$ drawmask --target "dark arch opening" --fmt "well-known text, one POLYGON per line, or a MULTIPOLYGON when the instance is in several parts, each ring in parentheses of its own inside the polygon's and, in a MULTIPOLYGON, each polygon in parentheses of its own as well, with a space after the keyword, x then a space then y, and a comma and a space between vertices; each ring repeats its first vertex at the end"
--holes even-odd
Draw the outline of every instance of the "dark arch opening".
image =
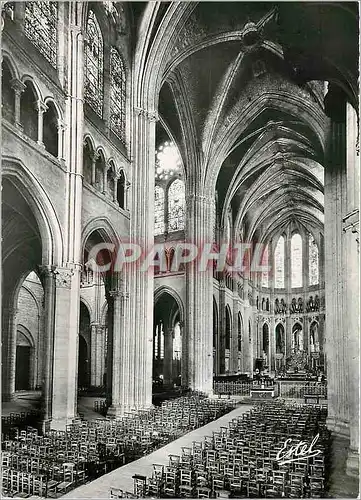
POLYGON ((7 120, 13 123, 15 114, 15 93, 11 86, 11 84, 13 77, 11 70, 6 60, 3 60, 2 65, 2 116, 7 120))
POLYGON ((33 86, 31 82, 26 82, 26 87, 24 91, 21 95, 20 104, 20 119, 23 129, 25 135, 36 141, 38 140, 38 121, 37 102, 37 98, 36 93, 33 86))
POLYGON ((58 115, 55 107, 53 103, 49 102, 47 105, 47 109, 44 114, 43 119, 43 140, 46 150, 51 154, 56 157, 58 156, 58 115))
POLYGON ((125 176, 123 171, 120 171, 120 176, 117 182, 117 201, 119 205, 120 208, 124 209, 125 207, 125 176))
POLYGON ((156 299, 154 310, 153 349, 153 392, 158 393, 160 389, 177 385, 181 385, 182 340, 182 327, 180 321, 181 312, 175 298, 169 293, 165 291, 156 299))
POLYGON ((93 149, 89 141, 87 140, 86 140, 83 147, 83 175, 84 181, 88 183, 88 184, 92 184, 92 165, 94 153, 93 149))

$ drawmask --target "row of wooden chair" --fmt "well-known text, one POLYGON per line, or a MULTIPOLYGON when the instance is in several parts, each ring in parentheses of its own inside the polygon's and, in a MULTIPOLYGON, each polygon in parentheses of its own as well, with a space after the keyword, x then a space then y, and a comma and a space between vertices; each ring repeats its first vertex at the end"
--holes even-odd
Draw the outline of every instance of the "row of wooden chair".
MULTIPOLYGON (((232 419, 228 427, 222 427, 201 442, 193 442, 192 448, 184 447, 180 456, 171 455, 167 466, 154 464, 152 477, 134 476, 134 496, 140 498, 144 497, 163 498, 212 498, 216 496, 226 497, 269 498, 287 497, 292 498, 322 498, 325 490, 325 458, 327 454, 329 435, 325 426, 326 412, 322 407, 307 405, 286 405, 282 403, 266 403, 239 417, 232 419), (285 441, 294 447, 300 440, 311 442, 316 430, 320 435, 316 448, 320 451, 316 456, 294 458, 288 463, 281 463, 277 455, 284 446, 285 441), (282 431, 275 433, 272 426, 278 422, 282 424, 282 431), (287 425, 287 419, 292 421, 292 425, 287 425)), ((111 493, 111 498, 121 498, 128 493, 114 488, 111 493)))

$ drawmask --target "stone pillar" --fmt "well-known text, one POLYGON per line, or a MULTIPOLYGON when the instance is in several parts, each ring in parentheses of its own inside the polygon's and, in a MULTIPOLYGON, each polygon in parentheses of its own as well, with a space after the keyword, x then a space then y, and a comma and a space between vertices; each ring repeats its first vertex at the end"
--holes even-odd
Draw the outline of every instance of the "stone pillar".
MULTIPOLYGON (((349 384, 347 348, 347 332, 344 312, 346 307, 345 270, 346 266, 345 251, 345 233, 343 233, 342 218, 347 211, 346 200, 347 185, 346 170, 346 128, 345 99, 336 93, 336 102, 332 102, 332 109, 328 109, 332 119, 329 138, 325 174, 325 268, 327 272, 325 278, 326 342, 328 393, 328 427, 336 433, 349 438, 349 404, 348 400, 349 384)), ((329 91, 328 98, 333 99, 329 91)))
POLYGON ((21 94, 25 91, 26 87, 26 85, 21 82, 21 81, 17 79, 13 79, 11 82, 11 87, 14 91, 15 95, 14 110, 14 123, 16 127, 21 128, 22 128, 20 117, 20 108, 21 94))
MULTIPOLYGON (((138 354, 129 359, 127 386, 129 407, 148 408, 152 405, 152 376, 153 312, 153 268, 144 271, 138 263, 126 270, 126 276, 130 298, 132 305, 129 312, 127 330, 127 348, 129 352, 138 354)), ((131 214, 130 223, 131 241, 141 245, 146 256, 153 247, 154 237, 153 231, 154 223, 154 186, 155 164, 155 123, 157 118, 155 114, 143 109, 136 108, 133 126, 134 150, 131 214)))
POLYGON ((52 414, 52 427, 62 429, 76 416, 77 395, 78 343, 80 295, 81 245, 82 180, 83 154, 83 66, 84 41, 81 28, 82 18, 82 6, 75 2, 69 4, 67 11, 68 17, 66 24, 68 28, 67 38, 68 44, 68 54, 72 64, 68 65, 67 72, 67 95, 65 105, 65 119, 66 127, 64 137, 64 145, 66 173, 65 183, 64 248, 62 265, 54 270, 56 286, 55 291, 54 348, 52 414))
POLYGON ((97 386, 97 374, 98 354, 97 337, 99 325, 93 322, 90 326, 91 330, 90 337, 90 344, 91 348, 90 359, 90 383, 92 387, 97 386))
POLYGON ((43 431, 48 430, 50 426, 52 413, 53 376, 54 350, 54 328, 55 306, 55 277, 51 266, 42 266, 40 269, 41 273, 40 275, 44 291, 44 334, 43 351, 41 354, 44 360, 43 364, 42 381, 42 393, 44 417, 43 418, 43 431))
POLYGON ((225 298, 226 290, 225 281, 223 277, 219 280, 219 320, 218 343, 219 349, 218 356, 220 369, 220 373, 224 375, 226 366, 225 359, 225 346, 226 324, 226 313, 225 298))
POLYGON ((173 354, 173 342, 174 332, 172 328, 170 328, 165 331, 164 340, 164 354, 163 367, 164 381, 164 385, 172 385, 173 380, 172 376, 173 376, 172 372, 173 354))
POLYGON ((132 376, 130 369, 134 352, 130 351, 130 345, 129 341, 130 333, 127 327, 126 322, 128 311, 129 294, 125 290, 123 282, 119 280, 117 288, 109 292, 113 298, 113 329, 112 384, 112 404, 108 410, 108 415, 115 416, 121 415, 128 411, 132 408, 132 394, 129 389, 129 380, 132 376))
POLYGON ((235 283, 236 288, 233 293, 233 304, 232 319, 233 317, 232 333, 230 351, 230 371, 234 373, 238 371, 238 310, 239 312, 238 297, 237 287, 235 283))
MULTIPOLYGON (((213 390, 213 357, 212 338, 213 324, 212 320, 213 314, 213 267, 210 262, 206 270, 199 271, 199 261, 187 265, 186 273, 187 279, 186 284, 187 306, 186 331, 186 340, 188 349, 187 364, 188 385, 192 389, 211 394, 213 390)), ((211 244, 213 240, 214 199, 210 196, 202 196, 194 185, 194 192, 190 194, 187 200, 187 238, 201 250, 204 244, 211 244)), ((223 314, 220 304, 220 315, 223 314)), ((220 335, 225 334, 220 329, 220 335)))
POLYGON ((2 320, 3 358, 3 376, 2 401, 11 401, 15 396, 15 381, 16 359, 16 347, 17 325, 16 315, 18 311, 15 307, 7 306, 2 308, 2 320), (4 341, 6 338, 6 345, 4 341))
POLYGON ((94 152, 94 153, 91 160, 92 160, 91 167, 91 185, 94 186, 95 186, 96 182, 96 163, 99 157, 98 153, 94 152))
POLYGON ((43 116, 44 112, 48 109, 47 105, 43 102, 39 100, 35 102, 35 108, 38 113, 38 138, 37 143, 42 146, 44 146, 43 141, 43 116))
POLYGON ((75 267, 54 268, 55 282, 55 308, 54 331, 53 366, 52 397, 52 408, 51 427, 57 429, 64 430, 68 424, 76 417, 77 389, 78 349, 79 336, 78 333, 80 290, 80 269, 75 267))
POLYGON ((64 136, 65 124, 62 120, 58 119, 57 125, 58 133, 58 159, 60 160, 64 159, 64 152, 63 148, 64 140, 64 136))
POLYGON ((346 282, 346 307, 345 311, 346 317, 345 325, 347 329, 347 361, 349 385, 348 389, 350 445, 346 467, 346 474, 354 476, 359 476, 359 428, 360 424, 359 407, 359 390, 360 370, 359 357, 360 343, 359 334, 360 330, 359 289, 359 216, 360 182, 359 173, 360 165, 357 147, 358 129, 357 116, 355 111, 350 104, 347 104, 346 113, 346 148, 347 202, 346 213, 343 218, 343 229, 345 241, 347 265, 345 270, 346 282))

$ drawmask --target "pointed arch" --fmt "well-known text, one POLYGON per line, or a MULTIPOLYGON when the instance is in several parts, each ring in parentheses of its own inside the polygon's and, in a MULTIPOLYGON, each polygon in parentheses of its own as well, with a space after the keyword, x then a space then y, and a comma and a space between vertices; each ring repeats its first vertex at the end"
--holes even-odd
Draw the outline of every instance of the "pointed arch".
POLYGON ((283 235, 281 235, 278 240, 275 250, 274 255, 274 272, 275 288, 285 288, 285 239, 283 235))
POLYGON ((87 103, 95 112, 99 117, 103 118, 103 109, 104 91, 103 87, 104 83, 104 41, 100 25, 95 14, 92 9, 89 9, 86 27, 85 48, 85 67, 84 96, 87 103))
POLYGON ((63 237, 59 220, 52 204, 46 193, 39 182, 25 165, 17 159, 7 156, 3 156, 2 160, 3 172, 2 171, 3 178, 9 178, 17 188, 33 211, 35 217, 40 231, 42 246, 42 265, 60 265, 63 261, 63 237))

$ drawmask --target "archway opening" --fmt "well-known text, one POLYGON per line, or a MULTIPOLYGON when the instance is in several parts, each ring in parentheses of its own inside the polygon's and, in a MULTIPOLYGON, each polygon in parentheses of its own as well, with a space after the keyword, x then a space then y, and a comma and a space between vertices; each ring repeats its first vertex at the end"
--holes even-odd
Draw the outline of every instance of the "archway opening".
POLYGON ((182 385, 181 374, 182 350, 182 330, 181 313, 176 299, 169 292, 163 292, 156 300, 154 308, 153 352, 153 392, 158 393, 182 385))
POLYGON ((58 115, 55 107, 53 103, 49 102, 47 105, 47 109, 43 116, 43 140, 46 150, 51 154, 56 157, 58 156, 58 129, 59 125, 58 120, 58 115))
POLYGON ((16 390, 32 390, 36 388, 43 388, 43 369, 44 357, 39 354, 44 341, 43 317, 44 313, 44 290, 36 272, 42 264, 42 242, 38 224, 32 209, 27 202, 23 194, 23 187, 19 185, 17 180, 5 174, 2 180, 2 223, 3 233, 2 249, 3 261, 2 292, 2 396, 5 401, 13 398, 16 390))
POLYGON ((31 360, 33 347, 30 342, 30 341, 21 331, 17 331, 16 348, 16 357, 15 380, 15 391, 30 390, 31 371, 31 360))
POLYGON ((38 140, 38 116, 37 105, 38 101, 36 93, 33 86, 31 82, 26 82, 26 87, 24 91, 21 95, 20 106, 20 119, 24 134, 36 141, 38 140))
POLYGON ((12 87, 12 83, 13 77, 11 70, 6 60, 3 60, 2 65, 2 117, 11 122, 15 121, 14 120, 15 108, 15 93, 12 87))
POLYGON ((279 322, 276 326, 275 332, 276 342, 276 352, 275 356, 276 360, 275 366, 276 372, 280 372, 280 371, 284 370, 285 366, 284 360, 285 352, 285 333, 284 326, 280 323, 279 322))
POLYGON ((78 390, 85 390, 89 388, 90 384, 90 348, 89 350, 90 342, 90 315, 88 309, 83 302, 80 302, 79 336, 78 366, 78 390))
MULTIPOLYGON (((85 340, 87 347, 87 361, 86 365, 87 371, 83 376, 87 382, 84 387, 91 390, 93 396, 93 391, 100 396, 106 396, 108 407, 111 403, 112 397, 112 371, 113 355, 112 351, 113 327, 113 298, 110 292, 117 287, 116 279, 117 273, 112 272, 112 254, 106 249, 97 253, 96 263, 101 266, 111 265, 109 270, 101 273, 95 270, 94 263, 89 257, 90 252, 97 245, 110 242, 110 236, 102 229, 92 231, 84 243, 83 270, 81 277, 80 298, 81 296, 79 351, 81 347, 80 342, 81 335, 85 340)), ((85 356, 85 348, 83 344, 83 353, 85 356)))
POLYGON ((263 367, 265 369, 267 369, 269 365, 269 348, 270 344, 269 339, 269 327, 267 323, 266 322, 263 326, 262 331, 262 347, 263 367))

